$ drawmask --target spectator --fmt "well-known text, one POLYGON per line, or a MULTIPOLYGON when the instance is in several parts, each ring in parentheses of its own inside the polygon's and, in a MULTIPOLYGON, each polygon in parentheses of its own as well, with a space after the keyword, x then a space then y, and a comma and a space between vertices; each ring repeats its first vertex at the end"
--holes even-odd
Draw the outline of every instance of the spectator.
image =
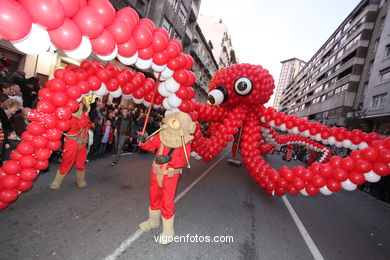
POLYGON ((5 82, 0 82, 0 103, 2 103, 6 100, 9 99, 10 94, 11 96, 12 87, 11 89, 12 84, 5 82))
POLYGON ((11 87, 11 93, 9 97, 9 98, 14 99, 20 103, 20 105, 19 109, 22 109, 24 101, 23 103, 22 93, 19 85, 15 84, 14 83, 11 87))
POLYGON ((96 117, 94 122, 93 135, 93 143, 91 149, 89 158, 91 159, 95 159, 98 154, 101 142, 102 128, 102 119, 97 117, 96 117))
POLYGON ((93 101, 90 105, 90 111, 94 110, 97 106, 98 103, 101 103, 100 100, 99 96, 98 98, 97 96, 94 101, 94 103, 93 101))
POLYGON ((103 117, 102 112, 101 112, 104 106, 103 107, 103 103, 99 102, 98 102, 95 109, 90 111, 89 116, 92 122, 95 122, 96 117, 97 118, 102 119, 103 117))
POLYGON ((99 151, 100 156, 101 155, 105 153, 107 145, 107 143, 110 144, 113 142, 114 136, 114 130, 112 126, 111 127, 111 122, 110 120, 106 120, 105 125, 102 126, 102 134, 101 143, 99 151))
POLYGON ((3 151, 2 156, 3 162, 10 160, 10 155, 12 151, 16 149, 17 145, 21 142, 21 139, 17 136, 15 131, 10 131, 8 132, 7 133, 7 137, 4 142, 3 145, 3 151))
POLYGON ((154 117, 150 116, 148 120, 148 122, 146 126, 146 131, 148 135, 152 134, 153 133, 159 129, 159 125, 157 123, 154 119, 154 117))
POLYGON ((23 106, 28 107, 35 108, 36 104, 39 100, 37 94, 41 87, 39 78, 33 77, 31 77, 26 80, 26 82, 25 86, 21 88, 23 95, 23 102, 24 100, 23 106))
POLYGON ((6 99, 0 106, 0 120, 5 131, 11 131, 12 129, 11 121, 10 118, 18 111, 20 104, 19 102, 13 99, 6 99))
POLYGON ((117 152, 112 162, 113 167, 114 166, 118 164, 123 147, 126 141, 132 141, 132 137, 136 135, 136 127, 134 122, 129 115, 129 109, 126 108, 122 109, 121 114, 117 119, 115 123, 116 125, 117 135, 116 142, 117 148, 117 152))
POLYGON ((13 117, 13 121, 11 125, 14 130, 15 130, 17 135, 20 136, 25 132, 28 124, 29 124, 28 113, 29 113, 31 109, 26 107, 27 108, 23 108, 21 113, 18 114, 13 117))

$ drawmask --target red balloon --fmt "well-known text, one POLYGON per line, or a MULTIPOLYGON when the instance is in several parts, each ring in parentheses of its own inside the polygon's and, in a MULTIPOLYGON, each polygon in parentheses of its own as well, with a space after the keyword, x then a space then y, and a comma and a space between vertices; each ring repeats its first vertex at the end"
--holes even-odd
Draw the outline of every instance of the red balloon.
POLYGON ((23 133, 21 137, 22 140, 25 141, 32 142, 36 136, 35 136, 31 134, 27 131, 23 132, 23 133))
POLYGON ((59 140, 62 136, 62 132, 58 129, 56 128, 52 128, 54 129, 47 129, 46 131, 46 135, 48 140, 53 141, 59 140))
POLYGON ((52 99, 52 103, 56 105, 58 107, 66 105, 68 101, 68 99, 67 95, 63 92, 55 92, 53 95, 52 99))
POLYGON ((80 0, 59 0, 61 3, 64 9, 65 16, 70 18, 74 16, 76 14, 80 7, 80 0))
POLYGON ((18 198, 19 194, 17 190, 13 189, 5 189, 1 191, 0 192, 0 201, 7 203, 8 203, 12 202, 18 198))
POLYGON ((131 33, 131 28, 128 27, 128 25, 125 20, 121 17, 119 17, 117 16, 112 23, 107 29, 111 32, 117 44, 121 44, 125 43, 130 39, 131 33))
POLYGON ((66 91, 66 93, 69 99, 76 99, 80 98, 81 94, 81 91, 79 87, 75 86, 70 86, 66 91))
POLYGON ((35 153, 35 158, 38 160, 48 160, 50 158, 51 154, 50 150, 45 148, 42 148, 38 149, 35 153))
POLYGON ((143 49, 148 47, 152 45, 153 39, 152 33, 150 29, 148 27, 144 26, 140 25, 142 26, 137 26, 133 33, 132 37, 135 39, 136 45, 138 49, 143 49))
POLYGON ((13 150, 10 155, 10 159, 13 160, 18 160, 18 161, 24 156, 22 155, 15 150, 13 150))
POLYGON ((56 127, 61 131, 65 132, 66 131, 70 129, 70 121, 68 120, 59 120, 56 127))
POLYGON ((19 0, 19 3, 24 6, 32 19, 33 22, 41 25, 49 30, 57 28, 63 24, 65 19, 65 14, 62 4, 57 0, 37 0, 33 1, 29 0, 19 0))
POLYGON ((117 80, 113 78, 109 80, 106 84, 107 90, 111 91, 115 91, 118 90, 119 86, 119 84, 117 80))
POLYGON ((153 36, 153 48, 155 52, 160 52, 166 49, 168 45, 168 43, 169 37, 166 37, 166 36, 163 32, 159 31, 154 31, 153 36))
POLYGON ((349 157, 345 158, 343 158, 341 164, 342 168, 343 168, 348 171, 351 171, 355 169, 355 160, 349 157))
POLYGON ((53 92, 47 87, 43 88, 38 91, 38 96, 42 101, 42 99, 46 99, 50 100, 52 96, 53 92))
POLYGON ((315 177, 314 175, 312 181, 313 185, 314 185, 319 188, 323 187, 326 183, 326 179, 319 175, 315 175, 315 177))
POLYGON ((167 64, 167 67, 172 70, 175 71, 179 69, 180 67, 180 62, 175 58, 171 59, 170 59, 167 64))
POLYGON ((0 201, 0 210, 2 210, 8 207, 9 203, 4 202, 0 201))
POLYGON ((372 164, 370 162, 363 160, 359 159, 361 160, 357 160, 355 164, 355 170, 358 172, 362 173, 366 173, 372 170, 372 164))
POLYGON ((341 186, 340 182, 337 182, 337 181, 333 179, 329 179, 327 182, 326 186, 329 190, 333 192, 337 192, 341 190, 341 186))
POLYGON ((337 168, 335 169, 334 169, 333 173, 333 177, 336 181, 341 182, 342 182, 348 179, 349 175, 347 171, 342 168, 337 168))
POLYGON ((349 178, 352 183, 359 185, 364 183, 365 181, 365 176, 361 173, 355 172, 353 172, 351 173, 349 178))
MULTIPOLYGON (((65 91, 66 89, 66 85, 64 81, 60 79, 54 78, 56 79, 53 79, 48 82, 50 90, 54 92, 59 91, 65 91)), ((67 74, 67 71, 66 70, 63 74, 63 78, 66 72, 67 74)))
POLYGON ((35 165, 35 169, 40 170, 42 170, 46 169, 49 165, 49 161, 47 160, 42 160, 44 161, 38 160, 37 161, 35 165))
POLYGON ((41 135, 39 136, 35 136, 33 140, 32 141, 32 142, 34 146, 34 147, 38 148, 42 148, 46 147, 48 143, 48 139, 45 137, 41 135))
POLYGON ((330 158, 330 165, 334 168, 342 167, 341 166, 342 158, 338 156, 334 156, 330 158))
POLYGON ((189 77, 188 72, 188 71, 184 69, 180 69, 176 71, 173 76, 174 80, 180 84, 185 84, 189 77))
POLYGON ((115 17, 115 10, 114 8, 108 0, 89 0, 88 2, 88 6, 92 7, 97 10, 99 15, 100 15, 103 20, 104 24, 104 27, 106 27, 110 25, 113 21, 115 17))
POLYGON ((307 184, 305 188, 306 191, 309 195, 314 196, 314 195, 318 194, 319 190, 316 186, 309 184, 307 184))
POLYGON ((379 156, 379 154, 377 150, 375 148, 371 147, 367 147, 362 151, 362 155, 363 159, 368 161, 373 162, 377 160, 379 156))
POLYGON ((295 188, 292 184, 290 184, 287 189, 290 194, 295 195, 299 192, 299 190, 295 188))
POLYGON ((8 175, 2 179, 0 183, 0 185, 2 188, 3 189, 13 189, 17 188, 20 182, 20 177, 16 175, 8 175))
POLYGON ((355 150, 350 153, 350 157, 354 159, 354 160, 363 159, 362 156, 361 152, 363 152, 359 150, 355 150))
POLYGON ((113 36, 110 31, 106 30, 104 30, 102 34, 98 37, 94 39, 91 40, 92 48, 97 54, 102 55, 107 55, 113 52, 115 48, 116 45, 115 40, 113 36))
POLYGON ((31 19, 29 15, 24 8, 18 2, 11 0, 1 0, 0 17, 0 38, 2 38, 9 41, 14 40, 19 40, 27 36, 31 29, 32 23, 31 19))
POLYGON ((10 161, 5 162, 2 167, 3 172, 4 172, 8 174, 16 174, 20 172, 22 168, 20 166, 16 160, 8 160, 10 161))
POLYGON ((183 99, 187 99, 189 95, 188 87, 181 86, 178 91, 175 92, 175 93, 179 98, 183 99))
POLYGON ((389 164, 381 162, 375 162, 373 166, 373 171, 377 174, 381 176, 386 176, 390 174, 390 169, 389 164))
POLYGON ((173 39, 168 42, 167 50, 169 58, 170 59, 176 58, 180 53, 181 51, 181 45, 178 41, 173 39))
POLYGON ((22 155, 31 155, 35 150, 35 149, 32 143, 23 141, 17 146, 16 150, 22 155))
POLYGON ((20 166, 24 168, 30 168, 35 166, 36 160, 32 155, 24 155, 19 161, 20 166))
POLYGON ((56 151, 56 150, 60 149, 62 144, 60 140, 56 140, 58 141, 49 141, 47 147, 48 149, 52 151, 56 151))
MULTIPOLYGON (((186 54, 187 62, 184 68, 187 70, 189 70, 193 67, 194 63, 194 61, 192 57, 190 55, 186 54)), ((292 128, 291 126, 290 130, 292 128)))
POLYGON ((121 56, 126 57, 132 57, 137 52, 137 48, 136 41, 133 39, 135 38, 130 38, 128 41, 122 44, 118 44, 118 52, 121 56))
POLYGON ((133 9, 129 7, 125 7, 121 9, 116 13, 116 16, 122 18, 125 22, 130 31, 130 35, 133 32, 138 22, 139 18, 137 12, 133 9))
POLYGON ((40 112, 42 112, 48 114, 53 113, 55 110, 55 106, 52 101, 52 100, 42 100, 38 102, 37 106, 37 110, 40 112))
POLYGON ((328 164, 324 164, 320 166, 320 173, 323 177, 328 178, 330 178, 332 176, 333 172, 333 168, 328 164))
POLYGON ((44 133, 45 129, 45 128, 40 125, 39 123, 35 122, 31 122, 27 127, 27 131, 32 135, 40 135, 44 133))
POLYGON ((80 9, 72 19, 77 25, 81 31, 82 34, 92 39, 99 37, 103 32, 105 26, 102 18, 99 14, 97 10, 91 7, 82 7, 84 8, 80 8, 80 9))
POLYGON ((57 108, 55 112, 55 117, 56 115, 57 119, 62 120, 69 120, 72 116, 72 114, 69 108, 63 108, 59 107, 61 108, 57 108))
POLYGON ((66 18, 63 24, 59 27, 53 30, 49 30, 48 32, 50 37, 51 42, 58 48, 65 50, 73 50, 75 49, 81 44, 82 36, 81 32, 77 25, 71 20, 68 18, 66 18))
POLYGON ((153 57, 153 48, 151 44, 149 47, 141 49, 138 50, 138 57, 144 60, 148 60, 153 57))
POLYGON ((166 50, 160 52, 154 53, 153 58, 153 63, 155 63, 157 65, 161 66, 167 64, 168 60, 168 55, 166 50))
POLYGON ((296 189, 299 190, 303 189, 305 186, 305 182, 301 179, 297 177, 295 177, 293 181, 293 184, 296 189))
POLYGON ((36 169, 32 168, 24 168, 26 169, 22 169, 20 173, 20 178, 23 180, 27 181, 31 181, 35 179, 38 175, 38 171, 36 169))
POLYGON ((32 183, 33 182, 29 181, 22 180, 17 188, 17 190, 22 191, 26 191, 30 189, 31 189, 32 185, 32 183))
POLYGON ((99 84, 99 88, 101 83, 96 77, 93 76, 91 76, 88 78, 88 82, 86 81, 81 81, 77 83, 77 88, 78 86, 82 94, 87 94, 90 90, 90 79, 91 81, 91 86, 95 87, 94 86, 99 84))

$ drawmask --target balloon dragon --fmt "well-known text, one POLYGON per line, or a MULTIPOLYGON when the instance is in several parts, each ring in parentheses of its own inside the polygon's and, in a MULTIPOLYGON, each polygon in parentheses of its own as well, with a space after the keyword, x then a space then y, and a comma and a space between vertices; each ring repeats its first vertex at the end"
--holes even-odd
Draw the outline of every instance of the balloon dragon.
POLYGON ((234 134, 240 137, 241 155, 247 170, 260 187, 269 194, 281 196, 287 192, 293 194, 314 195, 320 192, 327 195, 342 189, 353 190, 365 181, 376 182, 383 176, 390 175, 390 140, 375 133, 366 133, 359 130, 350 131, 342 127, 330 127, 292 115, 287 115, 265 105, 273 93, 274 83, 272 76, 263 67, 247 64, 237 64, 217 71, 210 82, 208 104, 198 104, 194 98, 195 90, 191 87, 197 79, 191 69, 194 62, 191 56, 183 53, 181 43, 171 38, 165 29, 158 28, 147 18, 140 19, 136 11, 128 7, 116 11, 108 0, 18 0, 2 0, 0 12, 0 38, 9 41, 18 50, 27 54, 38 54, 42 52, 57 50, 72 58, 83 60, 90 56, 92 52, 102 61, 110 61, 116 58, 124 65, 133 66, 141 70, 153 70, 157 80, 146 78, 142 72, 133 72, 124 66, 120 68, 114 64, 101 65, 94 61, 83 61, 79 66, 69 65, 64 69, 56 69, 54 76, 39 92, 39 101, 36 108, 31 110, 28 117, 31 122, 22 136, 22 141, 0 169, 0 209, 5 209, 23 193, 30 189, 40 170, 45 169, 52 152, 61 148, 61 135, 69 129, 72 112, 76 111, 83 96, 109 94, 114 97, 122 97, 151 108, 163 107, 168 115, 178 111, 188 113, 197 126, 192 144, 193 156, 198 159, 202 158, 207 162, 216 157, 229 142, 235 140, 234 134), (272 169, 261 157, 275 148, 289 144, 303 145, 321 154, 319 160, 307 168, 300 166, 289 168, 284 166, 279 170, 272 169), (348 157, 332 156, 327 144, 352 150, 348 157), (208 122, 210 127, 207 138, 201 130, 198 122, 208 122))

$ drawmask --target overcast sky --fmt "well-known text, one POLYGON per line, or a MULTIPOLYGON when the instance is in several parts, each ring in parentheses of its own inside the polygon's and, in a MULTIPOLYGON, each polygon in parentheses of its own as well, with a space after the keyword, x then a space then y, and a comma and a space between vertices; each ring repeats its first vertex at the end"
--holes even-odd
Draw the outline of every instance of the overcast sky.
POLYGON ((281 67, 280 61, 295 57, 307 62, 361 0, 202 0, 199 14, 218 16, 227 25, 229 33, 232 37, 233 46, 240 63, 247 63, 258 64, 269 70, 275 80, 275 86, 277 84, 281 67))

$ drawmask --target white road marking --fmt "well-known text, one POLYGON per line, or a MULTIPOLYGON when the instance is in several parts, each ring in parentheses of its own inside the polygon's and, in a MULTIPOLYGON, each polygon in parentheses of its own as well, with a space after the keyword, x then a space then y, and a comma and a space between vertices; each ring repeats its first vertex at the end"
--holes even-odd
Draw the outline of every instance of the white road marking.
MULTIPOLYGON (((139 237, 145 232, 140 229, 139 228, 136 232, 129 236, 126 240, 121 243, 119 247, 118 247, 109 255, 104 258, 104 260, 114 260, 118 258, 122 253, 126 251, 127 248, 131 246, 131 244, 139 238, 139 237)), ((213 168, 227 155, 227 153, 222 156, 199 177, 192 183, 183 191, 178 195, 176 197, 174 201, 175 203, 181 199, 193 186, 197 183, 213 168)))
POLYGON ((301 221, 292 206, 285 195, 284 197, 283 195, 282 199, 286 206, 298 229, 315 260, 324 260, 324 259, 322 255, 312 239, 301 221))

